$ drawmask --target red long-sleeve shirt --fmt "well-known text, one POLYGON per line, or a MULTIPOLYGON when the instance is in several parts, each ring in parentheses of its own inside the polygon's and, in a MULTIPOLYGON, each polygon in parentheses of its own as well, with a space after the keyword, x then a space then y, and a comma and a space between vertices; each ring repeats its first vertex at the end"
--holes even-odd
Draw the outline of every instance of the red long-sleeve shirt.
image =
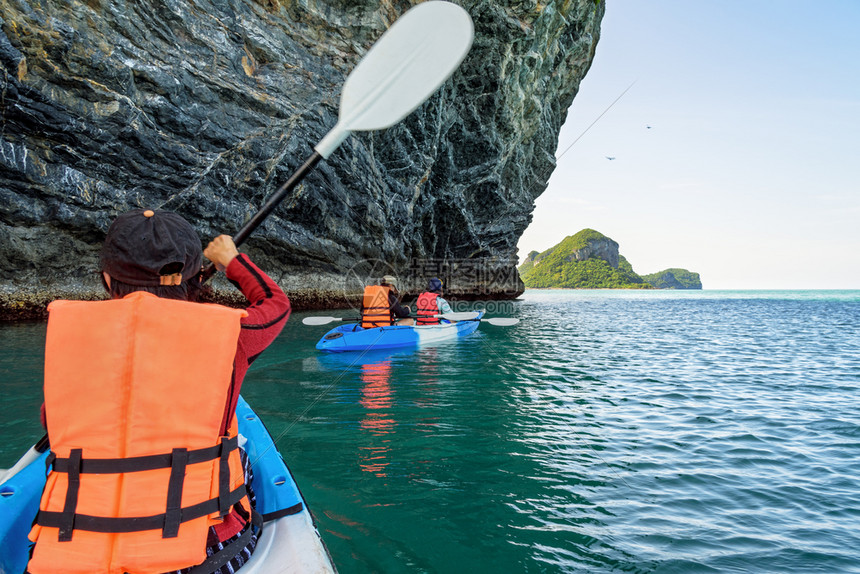
MULTIPOLYGON (((283 328, 291 312, 290 302, 278 285, 255 265, 251 261, 246 255, 240 254, 226 267, 226 277, 240 290, 250 303, 246 309, 248 316, 242 319, 240 335, 238 340, 230 389, 220 434, 225 435, 234 415, 243 380, 251 364, 274 340, 283 328)), ((232 512, 226 515, 221 523, 214 526, 215 533, 219 541, 224 541, 240 532, 246 523, 236 512, 232 512)))
POLYGON ((225 434, 233 417, 244 377, 250 365, 274 340, 282 330, 291 312, 291 306, 288 298, 276 283, 263 272, 244 254, 240 254, 229 265, 226 270, 226 277, 237 286, 251 304, 246 309, 248 316, 241 320, 241 329, 234 361, 233 375, 222 425, 221 433, 225 434))

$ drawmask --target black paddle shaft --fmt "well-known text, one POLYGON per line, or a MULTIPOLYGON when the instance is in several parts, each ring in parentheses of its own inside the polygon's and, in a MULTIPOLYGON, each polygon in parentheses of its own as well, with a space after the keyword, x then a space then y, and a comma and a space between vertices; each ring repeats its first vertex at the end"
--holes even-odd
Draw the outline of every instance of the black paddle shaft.
MULTIPOLYGON (((315 151, 305 162, 267 201, 245 224, 232 238, 237 247, 244 242, 250 235, 271 213, 283 200, 290 191, 300 183, 303 179, 316 165, 323 158, 319 152, 315 151)), ((211 263, 201 272, 201 284, 206 283, 217 271, 215 265, 211 263)))

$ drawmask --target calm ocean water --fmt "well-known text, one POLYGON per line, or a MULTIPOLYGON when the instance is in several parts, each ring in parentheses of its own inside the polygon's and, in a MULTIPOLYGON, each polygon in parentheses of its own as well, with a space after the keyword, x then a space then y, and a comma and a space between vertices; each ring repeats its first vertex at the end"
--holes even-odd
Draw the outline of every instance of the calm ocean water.
MULTIPOLYGON (((516 327, 481 326, 477 333, 458 341, 402 353, 320 356, 312 346, 328 328, 303 326, 297 313, 277 342, 255 363, 242 392, 268 426, 316 516, 323 537, 341 573, 580 572, 805 572, 839 573, 860 571, 860 291, 725 292, 528 291, 509 311, 523 321, 516 327)), ((0 325, 0 395, 2 399, 0 467, 10 466, 38 436, 43 324, 0 325)))

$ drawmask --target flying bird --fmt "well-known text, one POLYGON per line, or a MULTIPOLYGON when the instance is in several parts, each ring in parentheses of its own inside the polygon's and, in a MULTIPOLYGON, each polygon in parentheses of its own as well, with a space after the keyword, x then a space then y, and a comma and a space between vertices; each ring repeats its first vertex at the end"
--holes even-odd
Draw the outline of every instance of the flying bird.
POLYGON ((606 158, 607 159, 611 161, 616 159, 615 157, 605 156, 606 158))

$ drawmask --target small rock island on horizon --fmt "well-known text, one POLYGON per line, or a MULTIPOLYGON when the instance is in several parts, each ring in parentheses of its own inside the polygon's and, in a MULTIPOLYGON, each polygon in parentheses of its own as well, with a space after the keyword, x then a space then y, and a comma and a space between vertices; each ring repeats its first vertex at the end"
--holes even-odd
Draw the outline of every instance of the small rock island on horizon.
POLYGON ((634 271, 631 265, 619 252, 618 243, 594 229, 583 229, 574 235, 569 236, 553 247, 543 252, 532 251, 518 269, 522 280, 527 288, 610 289, 703 289, 698 273, 679 268, 670 268, 659 272, 641 276, 634 271))

